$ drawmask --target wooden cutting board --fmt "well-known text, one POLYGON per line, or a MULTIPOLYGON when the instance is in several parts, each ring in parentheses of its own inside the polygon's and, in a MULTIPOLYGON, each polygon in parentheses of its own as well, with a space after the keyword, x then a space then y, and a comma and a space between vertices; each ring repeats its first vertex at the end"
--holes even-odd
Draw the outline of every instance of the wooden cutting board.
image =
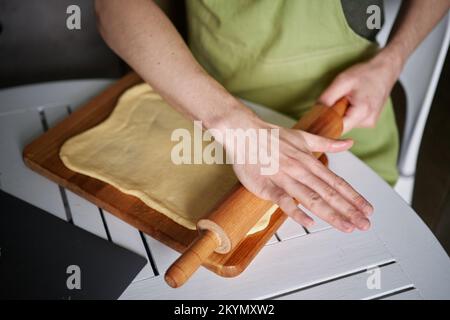
MULTIPOLYGON (((66 140, 97 125, 107 118, 116 105, 118 99, 128 88, 143 81, 136 73, 132 72, 121 79, 83 106, 79 108, 68 117, 32 142, 24 148, 23 157, 26 165, 35 171, 62 186, 83 197, 97 206, 109 212, 145 233, 151 236, 179 252, 183 252, 196 237, 197 232, 183 227, 157 211, 149 207, 136 197, 123 193, 114 187, 101 181, 70 170, 62 162, 59 157, 60 148, 66 140)), ((277 210, 272 216, 269 226, 265 229, 244 239, 233 251, 225 255, 213 254, 203 266, 224 277, 235 277, 243 271, 286 219, 281 210, 277 210)))

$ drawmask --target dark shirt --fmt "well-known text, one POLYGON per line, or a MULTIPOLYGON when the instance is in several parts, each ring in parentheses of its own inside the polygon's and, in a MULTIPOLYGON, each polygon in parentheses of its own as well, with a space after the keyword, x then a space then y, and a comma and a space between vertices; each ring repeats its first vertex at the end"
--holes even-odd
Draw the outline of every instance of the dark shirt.
POLYGON ((367 8, 371 5, 378 5, 381 9, 381 25, 383 25, 384 19, 383 0, 341 0, 341 2, 343 9, 347 22, 354 32, 363 37, 371 41, 375 41, 375 38, 379 31, 380 30, 374 29, 372 30, 367 27, 367 20, 370 14, 367 13, 367 8))

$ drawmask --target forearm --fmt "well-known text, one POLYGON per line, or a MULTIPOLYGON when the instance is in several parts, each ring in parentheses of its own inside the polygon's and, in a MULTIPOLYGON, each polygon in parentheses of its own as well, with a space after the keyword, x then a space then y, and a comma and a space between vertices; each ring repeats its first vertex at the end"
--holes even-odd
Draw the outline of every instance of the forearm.
POLYGON ((216 81, 205 72, 195 59, 179 34, 167 17, 152 1, 144 0, 127 1, 123 0, 96 0, 96 8, 98 19, 99 29, 103 37, 110 47, 130 65, 134 70, 175 108, 193 120, 201 120, 207 128, 214 126, 230 113, 237 112, 246 112, 241 104, 216 81))
MULTIPOLYGON (((320 217, 342 231, 350 232, 356 228, 366 231, 370 224, 367 217, 372 211, 370 204, 349 185, 314 158, 313 152, 336 152, 346 150, 351 147, 352 140, 336 141, 306 133, 300 130, 286 129, 264 122, 230 94, 217 82, 206 73, 196 61, 174 27, 157 6, 148 0, 97 0, 96 5, 101 33, 108 44, 173 106, 191 118, 201 120, 206 128, 214 128, 216 132, 234 128, 266 130, 277 128, 279 134, 275 136, 270 132, 265 139, 256 139, 258 150, 266 150, 270 142, 270 157, 280 162, 280 169, 272 175, 264 175, 257 169, 263 167, 259 160, 257 164, 248 163, 232 165, 236 175, 246 188, 260 197, 275 202, 287 214, 306 226, 310 226, 313 220, 299 209, 295 198, 320 217)), ((222 142, 227 150, 227 141, 230 141, 231 152, 226 154, 240 154, 246 159, 247 145, 234 147, 234 138, 228 139, 217 133, 216 141, 222 142)))
POLYGON ((403 0, 399 14, 394 25, 386 47, 381 51, 382 55, 389 56, 390 59, 402 69, 408 58, 448 11, 450 7, 450 0, 403 0))

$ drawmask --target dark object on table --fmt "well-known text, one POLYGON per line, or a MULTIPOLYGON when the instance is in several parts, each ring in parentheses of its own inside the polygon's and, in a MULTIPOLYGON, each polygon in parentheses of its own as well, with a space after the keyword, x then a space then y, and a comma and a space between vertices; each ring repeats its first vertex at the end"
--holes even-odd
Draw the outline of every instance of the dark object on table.
POLYGON ((83 230, 21 200, 0 191, 0 299, 115 299, 119 297, 146 263, 146 259, 83 230))

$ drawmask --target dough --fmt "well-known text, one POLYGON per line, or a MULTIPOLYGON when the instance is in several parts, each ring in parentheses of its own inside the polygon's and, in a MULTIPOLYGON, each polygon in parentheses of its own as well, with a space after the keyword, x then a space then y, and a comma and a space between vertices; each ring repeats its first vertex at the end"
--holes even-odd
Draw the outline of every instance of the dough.
MULTIPOLYGON (((174 129, 187 128, 193 137, 193 122, 186 119, 171 107, 147 84, 139 84, 126 91, 120 98, 112 114, 102 123, 66 141, 60 151, 61 160, 70 170, 107 182, 125 193, 136 196, 149 206, 189 229, 196 229, 196 221, 207 215, 238 181, 230 165, 186 164, 176 165, 171 160, 171 150, 179 141, 171 141, 171 135, 174 129)), ((263 229, 268 225, 271 214, 278 208, 274 205, 249 233, 254 233, 263 229)))

